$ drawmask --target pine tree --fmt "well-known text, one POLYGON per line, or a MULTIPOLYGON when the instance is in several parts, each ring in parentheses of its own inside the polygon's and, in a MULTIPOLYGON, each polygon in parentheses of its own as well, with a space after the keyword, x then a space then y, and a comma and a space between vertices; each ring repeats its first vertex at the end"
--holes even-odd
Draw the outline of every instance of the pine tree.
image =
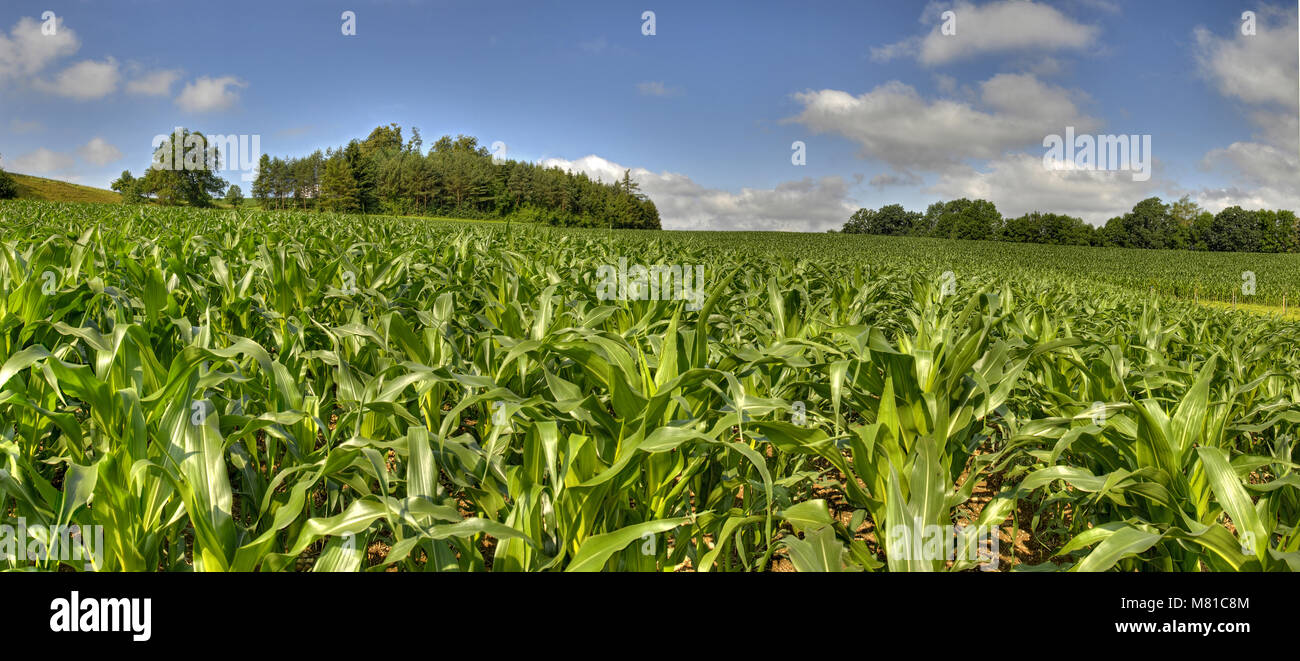
POLYGON ((252 195, 264 209, 270 206, 271 187, 270 183, 271 157, 267 154, 262 154, 259 159, 257 176, 254 181, 251 190, 252 195))
POLYGON ((630 169, 625 169, 624 175, 621 186, 622 191, 628 195, 639 200, 644 197, 640 192, 639 184, 630 178, 630 169))
MULTIPOLYGON (((392 124, 376 128, 365 140, 354 139, 341 147, 299 158, 280 158, 262 155, 251 193, 267 208, 299 207, 394 214, 427 213, 468 217, 504 217, 517 213, 533 222, 569 225, 628 227, 658 227, 658 213, 628 171, 610 183, 590 179, 586 174, 509 160, 495 162, 490 151, 470 135, 440 136, 427 153, 421 153, 424 143, 418 130, 412 130, 410 139, 403 144, 401 127, 392 124)), ((174 196, 169 190, 159 190, 160 199, 174 196)))
POLYGON ((341 212, 352 212, 360 209, 360 192, 356 181, 345 159, 336 155, 326 163, 325 170, 321 180, 321 205, 325 210, 341 212))

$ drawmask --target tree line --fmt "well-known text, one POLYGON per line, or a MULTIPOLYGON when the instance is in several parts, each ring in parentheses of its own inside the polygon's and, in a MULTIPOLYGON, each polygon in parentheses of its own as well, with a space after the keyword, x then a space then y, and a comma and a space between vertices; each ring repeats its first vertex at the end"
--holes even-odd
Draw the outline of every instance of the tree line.
MULTIPOLYGON (((261 155, 248 196, 263 208, 399 215, 427 215, 463 218, 494 218, 568 226, 660 229, 659 211, 626 170, 621 180, 607 183, 576 173, 513 160, 497 159, 472 136, 442 136, 425 152, 418 128, 404 141, 400 125, 392 124, 375 128, 365 140, 353 139, 345 145, 296 158, 261 155)), ((214 196, 225 190, 227 201, 237 206, 245 199, 243 190, 215 176, 214 167, 206 171, 151 168, 143 178, 133 178, 128 170, 111 186, 129 201, 140 202, 151 199, 166 204, 212 205, 214 196)), ((206 158, 217 164, 221 157, 211 145, 206 158)), ((171 138, 158 149, 170 149, 171 138)), ((202 134, 183 132, 184 139, 202 134)))
POLYGON ((1004 218, 991 201, 963 199, 932 203, 924 213, 907 210, 897 203, 877 209, 858 209, 839 231, 846 233, 1075 245, 1208 251, 1276 252, 1300 252, 1300 222, 1294 212, 1287 210, 1247 210, 1235 205, 1213 215, 1185 196, 1169 204, 1156 197, 1145 199, 1124 215, 1111 218, 1104 226, 1094 227, 1077 217, 1037 211, 1013 218, 1004 218))

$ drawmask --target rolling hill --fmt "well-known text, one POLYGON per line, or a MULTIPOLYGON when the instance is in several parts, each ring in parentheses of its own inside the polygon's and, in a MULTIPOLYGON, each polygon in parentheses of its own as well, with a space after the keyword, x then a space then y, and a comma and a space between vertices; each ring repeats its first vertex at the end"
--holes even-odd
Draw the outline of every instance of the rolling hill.
POLYGON ((27 199, 72 202, 121 203, 120 194, 113 191, 79 185, 57 180, 9 172, 8 174, 14 179, 17 185, 19 199, 27 199))

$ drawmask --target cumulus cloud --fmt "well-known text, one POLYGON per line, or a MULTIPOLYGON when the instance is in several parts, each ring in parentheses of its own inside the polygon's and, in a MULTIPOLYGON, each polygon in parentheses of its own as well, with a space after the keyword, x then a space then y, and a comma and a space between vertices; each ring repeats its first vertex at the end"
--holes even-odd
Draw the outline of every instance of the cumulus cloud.
POLYGON ((108 95, 116 90, 119 78, 118 63, 114 58, 109 57, 102 61, 85 60, 77 63, 58 73, 52 81, 40 80, 34 81, 37 88, 50 93, 80 101, 97 99, 108 95))
POLYGON ((1216 86, 1222 95, 1251 104, 1274 104, 1291 110, 1293 115, 1298 104, 1296 54, 1296 13, 1263 8, 1259 13, 1256 34, 1252 36, 1243 35, 1239 29, 1226 38, 1218 37, 1202 26, 1194 31, 1196 45, 1196 57, 1201 73, 1216 86))
POLYGON ((98 166, 106 165, 122 158, 120 150, 100 137, 95 137, 84 145, 78 148, 78 154, 86 161, 98 166))
POLYGON ((993 159, 1010 149, 1040 145, 1046 135, 1062 133, 1067 125, 1081 132, 1092 131, 1100 122, 1084 114, 1075 103, 1086 98, 1083 94, 1041 82, 1032 74, 1000 74, 980 84, 979 109, 969 102, 947 99, 927 100, 911 86, 894 80, 858 96, 838 90, 807 91, 794 96, 804 106, 801 114, 783 121, 798 123, 817 133, 833 133, 851 139, 861 147, 861 156, 885 162, 900 171, 921 170, 943 171, 959 167, 968 159, 993 159))
POLYGON ((32 75, 39 73, 56 60, 74 54, 80 48, 80 42, 73 30, 64 26, 61 17, 55 20, 55 33, 51 35, 42 34, 42 23, 30 17, 23 17, 12 27, 8 36, 0 33, 0 82, 32 75))
POLYGON ((1158 194, 1163 182, 1156 177, 1144 182, 1133 181, 1132 172, 1077 170, 1070 167, 1046 168, 1042 156, 1014 152, 990 161, 981 169, 965 167, 944 173, 926 192, 936 194, 946 199, 965 197, 986 199, 994 202, 1004 216, 1017 216, 1034 211, 1047 211, 1075 216, 1096 225, 1130 210, 1137 201, 1158 194))
POLYGON ((1061 50, 1081 50, 1094 45, 1100 32, 1097 27, 1079 23, 1053 7, 1028 0, 1001 0, 980 5, 964 0, 951 3, 927 4, 921 22, 933 26, 928 34, 872 49, 872 60, 885 61, 905 56, 915 56, 920 63, 927 66, 941 65, 960 59, 993 53, 1032 50, 1039 53, 1061 50), (955 13, 955 34, 943 34, 941 13, 949 9, 955 13))
POLYGON ((1243 188, 1235 186, 1214 188, 1203 188, 1185 192, 1206 210, 1215 213, 1232 206, 1239 206, 1246 209, 1287 209, 1300 211, 1300 199, 1293 193, 1266 187, 1243 188))
POLYGON ((1300 107, 1296 91, 1300 84, 1300 73, 1294 65, 1297 12, 1268 8, 1259 10, 1255 36, 1244 35, 1237 29, 1228 37, 1218 37, 1203 27, 1195 29, 1196 47, 1195 56, 1202 74, 1224 97, 1238 101, 1248 109, 1248 118, 1257 130, 1253 140, 1236 142, 1207 152, 1200 165, 1207 170, 1226 173, 1231 179, 1232 186, 1195 190, 1194 194, 1205 207, 1215 210, 1234 205, 1250 208, 1300 208, 1300 121, 1297 117, 1300 107))
MULTIPOLYGON (((658 208, 663 228, 678 230, 763 230, 818 231, 839 227, 857 207, 848 200, 849 183, 841 177, 809 178, 781 183, 770 189, 743 188, 739 193, 707 188, 683 174, 667 172, 656 173, 643 168, 631 168, 631 174, 658 208)), ((540 161, 542 166, 584 173, 593 178, 611 182, 622 178, 625 167, 593 154, 573 161, 555 158, 540 161)))
POLYGON ((955 77, 943 74, 936 74, 934 80, 936 88, 942 93, 949 96, 954 96, 958 94, 959 88, 958 83, 955 77))
POLYGON ((70 154, 52 151, 46 148, 40 148, 22 155, 14 159, 11 166, 7 168, 17 172, 33 174, 64 172, 71 170, 75 165, 75 158, 70 154))
POLYGON ((1293 152, 1297 151, 1300 147, 1297 143, 1300 138, 1300 115, 1295 111, 1285 112, 1256 111, 1250 114, 1250 119, 1257 129, 1257 138, 1268 144, 1293 152))
POLYGON ((171 87, 180 77, 180 70, 158 70, 143 75, 128 82, 125 89, 130 93, 151 96, 167 96, 170 92, 171 87))
POLYGON ((116 89, 119 77, 117 61, 110 56, 102 61, 83 60, 54 75, 53 79, 36 78, 59 60, 74 54, 79 50, 81 43, 74 30, 65 26, 62 18, 55 17, 53 24, 54 30, 51 35, 42 32, 46 24, 31 17, 22 17, 11 29, 8 36, 0 33, 0 84, 12 80, 27 80, 39 90, 77 100, 97 99, 110 94, 116 89))
POLYGON ((1226 173, 1234 183, 1228 187, 1202 189, 1192 193, 1203 205, 1215 211, 1235 204, 1247 208, 1283 208, 1300 210, 1300 161, 1294 148, 1283 150, 1271 145, 1252 142, 1235 142, 1227 147, 1210 150, 1202 161, 1202 167, 1214 171, 1226 173))
POLYGON ((175 100, 176 104, 183 110, 190 112, 204 112, 224 110, 233 106, 239 99, 238 88, 246 87, 247 83, 233 76, 225 76, 214 78, 204 76, 186 84, 175 100))
POLYGON ((1205 156, 1204 163, 1207 167, 1232 167, 1238 175, 1248 181, 1256 182, 1264 186, 1282 189, 1292 189, 1296 188, 1297 166, 1297 156, 1295 152, 1287 152, 1268 145, 1250 142, 1236 142, 1226 148, 1212 150, 1205 156))

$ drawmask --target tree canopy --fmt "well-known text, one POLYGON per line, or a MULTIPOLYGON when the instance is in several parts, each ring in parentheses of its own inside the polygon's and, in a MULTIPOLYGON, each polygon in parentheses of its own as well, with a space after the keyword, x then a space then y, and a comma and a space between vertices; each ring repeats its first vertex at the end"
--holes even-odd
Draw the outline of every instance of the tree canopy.
POLYGON ((1077 217, 1036 211, 1014 218, 1003 218, 993 203, 986 200, 962 199, 931 204, 924 214, 908 211, 896 203, 876 210, 858 209, 844 225, 841 231, 847 233, 914 236, 1070 245, 1088 245, 1156 249, 1179 249, 1211 251, 1300 252, 1300 222, 1294 212, 1287 210, 1246 210, 1236 205, 1213 215, 1186 196, 1168 205, 1155 196, 1138 202, 1130 212, 1111 219, 1103 226, 1095 228, 1077 217))
POLYGON ((0 199, 7 199, 17 197, 17 185, 14 179, 2 169, 0 169, 0 199))
POLYGON ((158 145, 153 154, 153 160, 143 176, 136 178, 127 170, 109 186, 120 193, 126 203, 137 203, 154 198, 159 204, 172 205, 185 204, 198 207, 212 206, 213 196, 222 194, 229 183, 215 174, 220 169, 221 157, 218 148, 201 133, 179 127, 158 145))
POLYGON ((472 218, 494 218, 572 226, 660 229, 658 210, 626 170, 621 179, 610 183, 592 180, 586 175, 514 160, 498 160, 472 136, 440 136, 426 152, 418 128, 404 142, 400 125, 392 124, 375 128, 364 140, 355 139, 342 146, 297 158, 262 155, 250 195, 265 208, 293 208, 401 215, 427 215, 472 218))
MULTIPOLYGON (((604 182, 576 173, 515 160, 498 160, 472 136, 440 136, 427 151, 417 127, 405 141, 399 124, 376 127, 366 138, 299 157, 274 157, 261 153, 249 194, 262 208, 401 215, 426 215, 468 218, 494 218, 568 226, 660 229, 658 210, 627 170, 619 180, 604 182)), ((228 182, 216 176, 222 155, 201 133, 179 128, 157 148, 152 166, 139 179, 126 170, 110 186, 128 203, 154 202, 172 205, 211 206, 213 197, 226 191, 228 182)), ((235 206, 243 199, 243 191, 233 187, 237 194, 227 199, 235 206)))

